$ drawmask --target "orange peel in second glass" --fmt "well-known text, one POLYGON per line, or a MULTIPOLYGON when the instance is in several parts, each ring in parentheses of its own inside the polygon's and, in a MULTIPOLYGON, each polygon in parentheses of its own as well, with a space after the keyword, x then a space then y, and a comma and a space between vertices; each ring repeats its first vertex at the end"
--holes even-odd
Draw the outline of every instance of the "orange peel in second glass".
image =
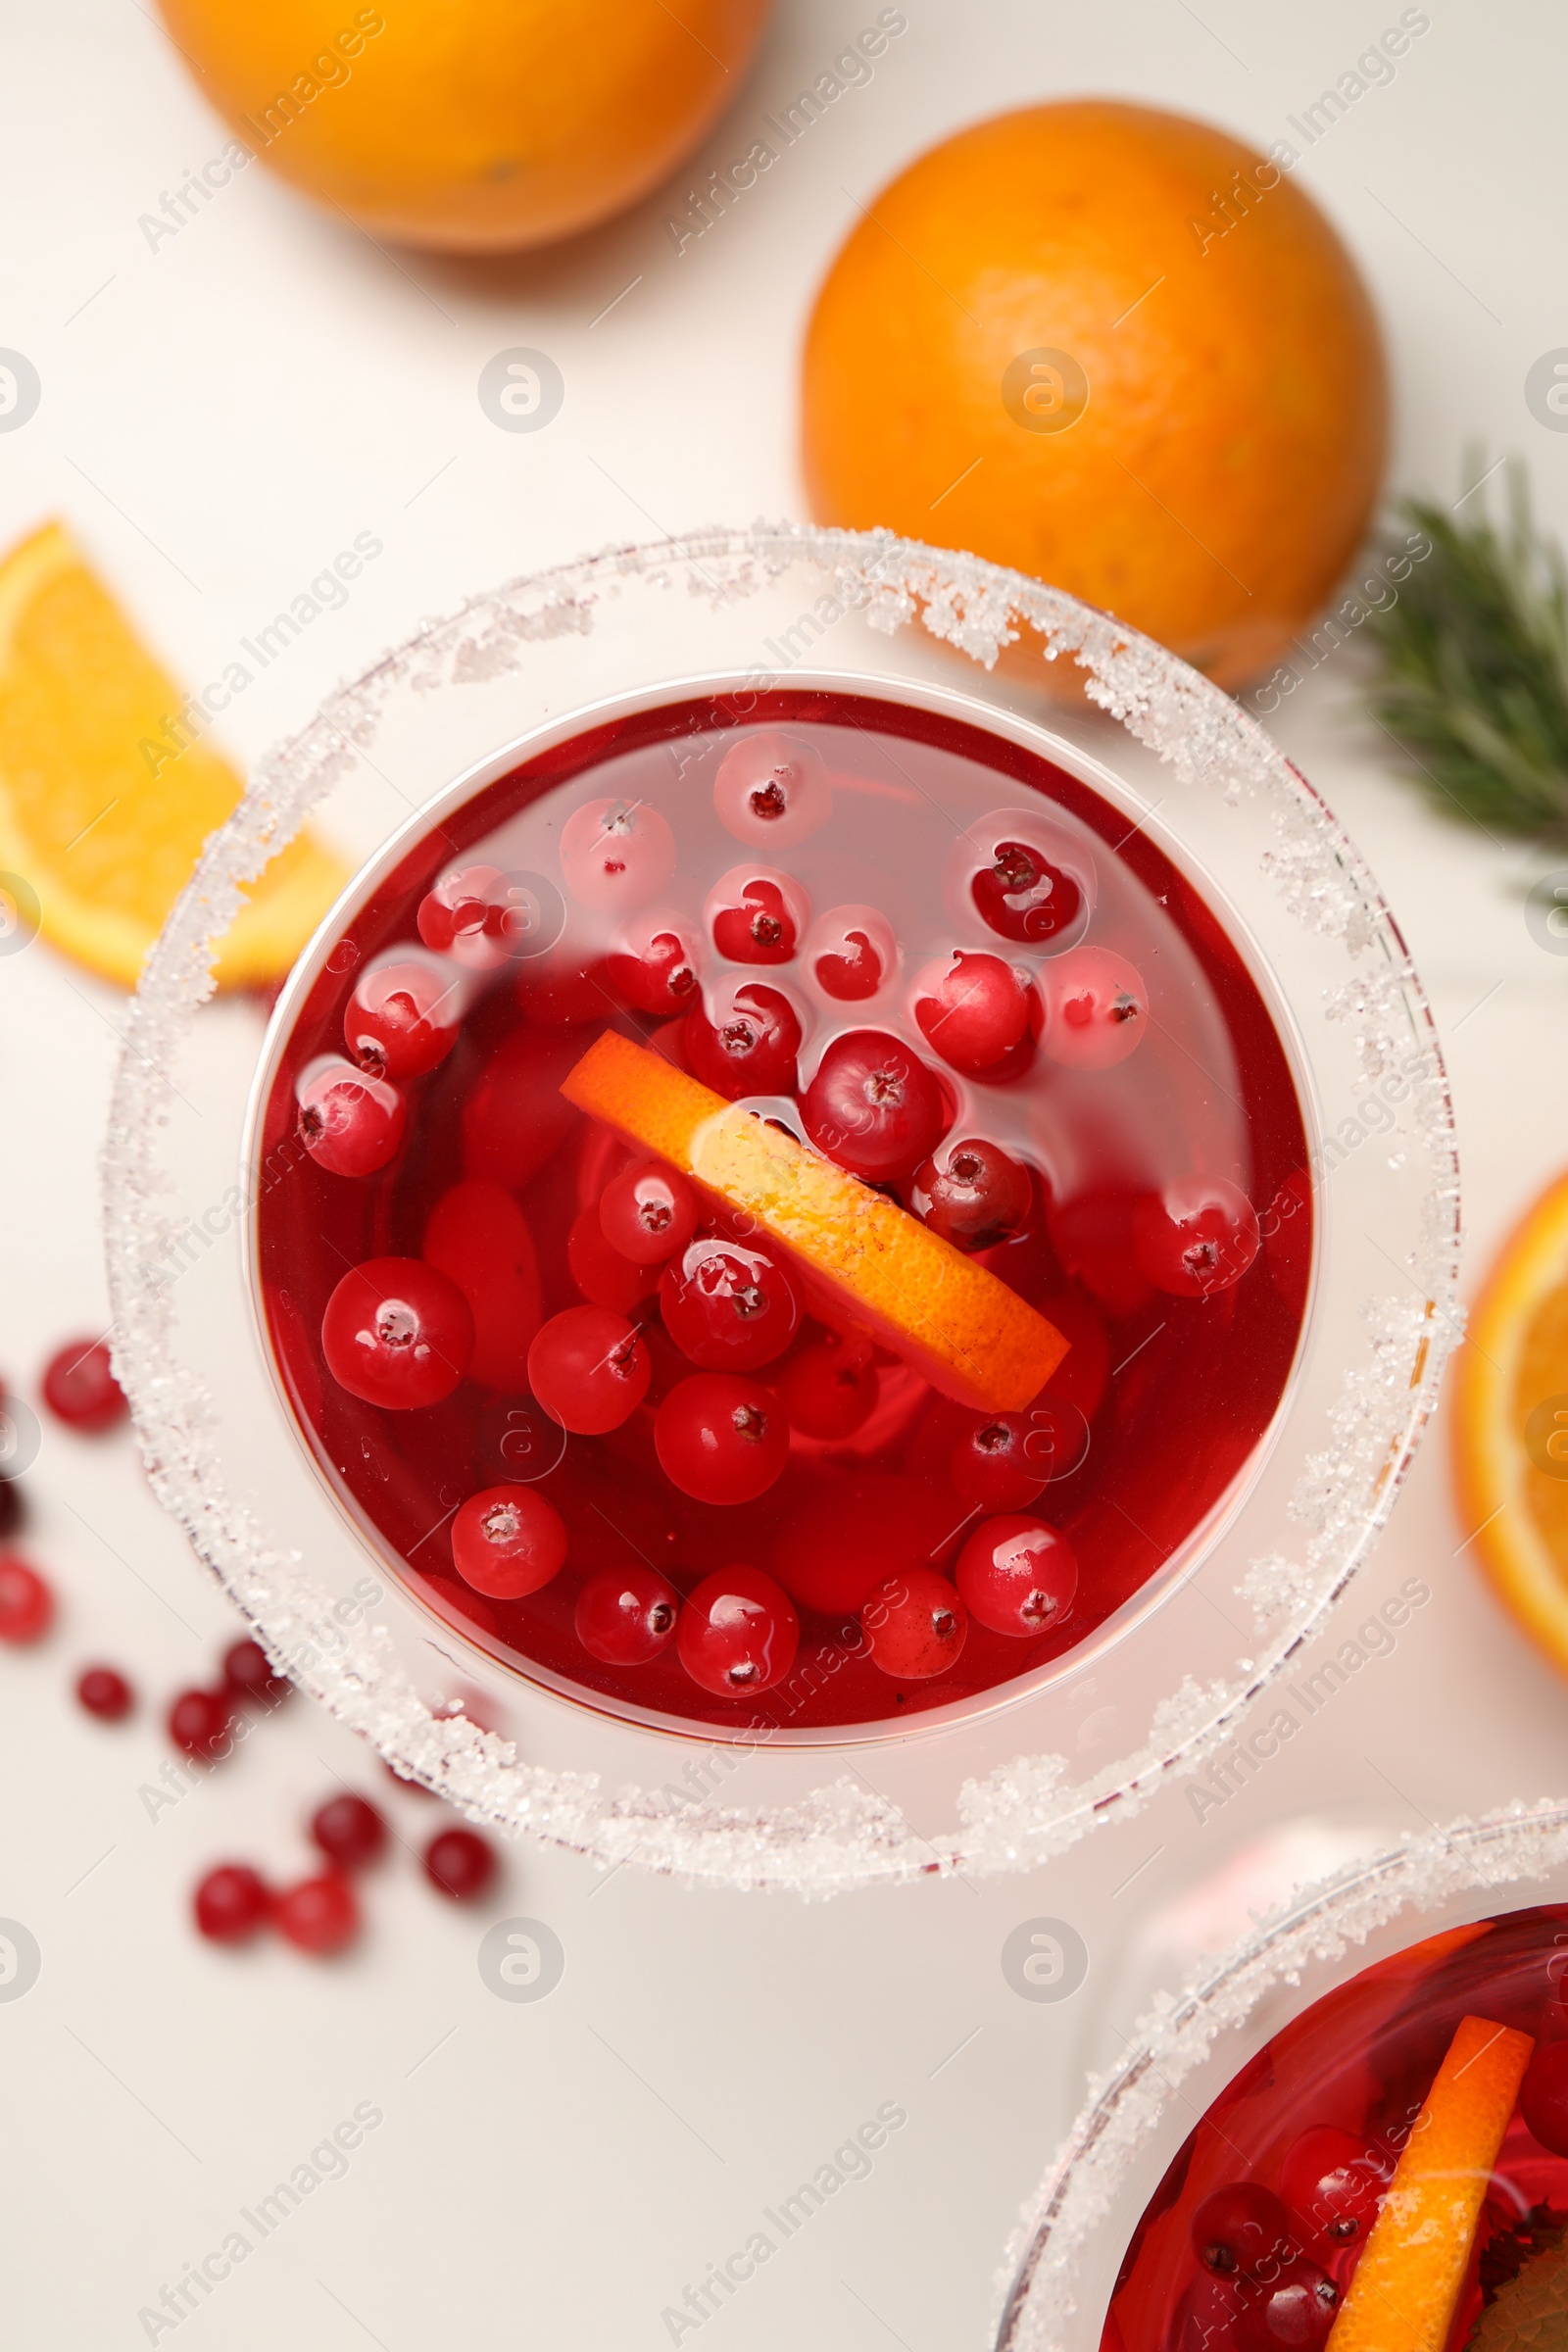
POLYGON ((1554 1665, 1568 1675, 1568 1183, 1565 1176, 1544 1195, 1509 1238, 1473 1311, 1467 1341, 1456 1359, 1452 1450, 1456 1499, 1463 1534, 1505 1607, 1554 1665))
POLYGON ((984 1411, 1018 1410, 1034 1400, 1067 1351, 1068 1343, 1051 1323, 998 1278, 939 1238, 914 1217, 780 1128, 725 1100, 653 1052, 607 1030, 567 1075, 561 1090, 570 1102, 666 1160, 787 1250, 830 1319, 850 1319, 899 1354, 943 1394, 984 1411))

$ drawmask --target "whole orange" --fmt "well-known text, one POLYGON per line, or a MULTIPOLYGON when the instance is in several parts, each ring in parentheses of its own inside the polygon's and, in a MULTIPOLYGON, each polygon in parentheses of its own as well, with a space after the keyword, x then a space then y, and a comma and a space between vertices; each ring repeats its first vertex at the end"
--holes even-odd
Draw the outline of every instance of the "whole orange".
POLYGON ((804 458, 810 504, 820 521, 894 529, 1043 576, 1162 641, 1226 685, 1257 673, 1320 608, 1355 550, 1377 493, 1387 444, 1387 378, 1375 315, 1355 266, 1327 219, 1289 176, 1289 156, 1268 163, 1221 131, 1182 117, 1120 102, 1076 101, 1012 112, 970 127, 927 153, 874 198, 834 261, 810 319, 804 366, 804 458))
POLYGON ((615 0, 610 15, 589 0, 401 0, 383 10, 344 0, 270 0, 262 8, 231 0, 161 0, 166 23, 211 99, 247 148, 307 193, 339 206, 371 231, 416 245, 471 252, 534 247, 589 227, 637 201, 677 166, 734 93, 760 37, 771 0, 615 0))

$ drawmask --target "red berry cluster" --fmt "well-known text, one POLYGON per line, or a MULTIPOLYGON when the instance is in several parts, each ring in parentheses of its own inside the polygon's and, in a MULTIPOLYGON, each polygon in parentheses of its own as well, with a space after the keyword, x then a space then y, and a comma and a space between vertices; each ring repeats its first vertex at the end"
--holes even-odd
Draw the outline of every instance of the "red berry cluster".
MULTIPOLYGON (((364 1795, 346 1790, 325 1800, 310 1818, 309 1835, 327 1866, 287 1886, 274 1890, 250 1864, 226 1862, 207 1871, 193 1893, 193 1914, 200 1934, 212 1940, 231 1944, 247 1942, 265 1926, 272 1926, 287 1942, 315 1957, 330 1957, 348 1946, 361 1933, 362 1911, 353 1876, 383 1858, 389 1835, 384 1816, 364 1795)), ((473 1900, 484 1892, 496 1874, 494 1847, 474 1831, 454 1827, 437 1832, 425 1844, 421 1857, 423 1874, 432 1886, 453 1900, 473 1900)))

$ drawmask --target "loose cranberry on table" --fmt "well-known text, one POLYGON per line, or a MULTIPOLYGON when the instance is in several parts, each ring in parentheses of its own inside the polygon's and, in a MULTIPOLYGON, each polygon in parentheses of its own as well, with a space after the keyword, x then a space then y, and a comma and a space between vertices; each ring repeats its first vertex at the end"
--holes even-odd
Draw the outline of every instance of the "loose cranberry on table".
POLYGON ((575 1605, 574 1624, 577 1639, 589 1654, 603 1663, 615 1666, 636 1666, 647 1662, 666 1649, 675 1630, 680 1603, 674 1588, 653 1568, 640 1564, 620 1569, 609 1568, 597 1571, 585 1583, 575 1605))
POLYGON ((832 811, 832 789, 825 763, 816 746, 788 734, 768 732, 744 736, 727 750, 714 778, 714 808, 721 823, 736 838, 750 845, 791 846, 805 840, 825 824, 832 811))
POLYGON ((693 1076, 731 1101, 754 1095, 792 1095, 798 1084, 797 1058, 803 1030, 794 1006, 780 990, 761 982, 744 982, 713 991, 713 1018, 700 1002, 687 1014, 682 1033, 686 1058, 693 1076))
POLYGON ((1133 1254, 1142 1273, 1161 1291, 1176 1297, 1207 1297, 1227 1290, 1248 1272, 1259 1249, 1259 1228, 1255 1211, 1240 1187, 1222 1178, 1195 1177, 1165 1187, 1161 1194, 1145 1197, 1133 1214, 1133 1254))
POLYGON ((44 1401, 56 1418, 82 1434, 98 1434, 111 1428, 128 1413, 128 1403, 113 1373, 110 1351, 104 1341, 82 1339, 68 1344, 56 1352, 45 1368, 41 1384, 44 1401))
POLYGON ((346 1947, 360 1932, 361 1918, 359 1903, 350 1883, 336 1871, 329 1871, 282 1890, 275 1899, 274 1916, 278 1932, 299 1949, 314 1956, 327 1957, 346 1947))
POLYGON ((906 1175, 931 1154, 950 1119, 937 1076, 902 1040, 883 1032, 857 1029, 830 1042, 801 1104, 808 1135, 818 1150, 854 1174, 875 1181, 906 1175))
POLYGON ((989 928, 1004 938, 1037 945, 1060 936, 1078 920, 1084 896, 1077 880, 1034 846, 1011 838, 996 841, 989 862, 974 877, 970 887, 974 906, 989 928))
POLYGON ((688 1010, 694 999, 699 977, 699 956, 694 935, 681 916, 660 912, 637 914, 617 932, 606 960, 608 984, 626 1004, 655 1016, 669 1017, 688 1010))
POLYGON ((580 904, 599 909, 632 910, 662 893, 675 871, 676 844, 666 819, 646 801, 600 797, 581 805, 566 820, 561 835, 561 862, 569 892, 580 904))
POLYGON ((793 1288, 777 1260, 764 1251, 711 1235, 691 1241, 662 1276, 659 1295, 662 1317, 671 1340, 689 1360, 706 1370, 746 1371, 770 1363, 790 1345, 798 1326, 800 1309, 793 1288))
POLYGON ((789 1456, 789 1427, 786 1414, 771 1393, 755 1380, 727 1373, 699 1373, 675 1385, 659 1407, 655 1423, 655 1443, 660 1464, 672 1484, 697 1500, 725 1506, 756 1500, 779 1477, 789 1456))
POLYGON ((658 1162, 640 1162, 622 1172, 607 1186, 598 1205, 604 1238, 618 1254, 642 1267, 662 1264, 687 1244, 696 1228, 700 1206, 691 1186, 676 1172, 658 1162))
POLYGON ((915 1020, 930 1046, 953 1069, 982 1077, 1004 1062, 1028 1033, 1032 1000, 1027 976, 990 954, 956 951, 947 962, 929 965, 915 984, 911 1000, 915 1020))
POLYGON ((824 1442, 848 1438, 864 1425, 877 1405, 880 1384, 871 1342, 826 1330, 794 1350, 770 1375, 770 1382, 794 1431, 824 1442))
POLYGON ((948 1671, 957 1660, 967 1637, 967 1613, 958 1592, 949 1581, 927 1566, 913 1566, 894 1574, 872 1589, 861 1607, 860 1621, 874 1663, 894 1679, 929 1679, 948 1671))
POLYGON ((541 1589, 557 1575, 566 1556, 568 1535, 559 1510, 528 1485, 501 1485, 471 1495, 459 1509, 452 1523, 452 1554, 458 1573, 471 1589, 494 1598, 516 1599, 541 1589))
POLYGON ((529 1348, 527 1362, 528 1383, 541 1407, 564 1428, 577 1434, 600 1435, 619 1427, 641 1403, 651 1380, 651 1361, 633 1326, 622 1316, 603 1307, 588 1305, 564 1309, 544 1324, 529 1348))
POLYGON ((314 1841, 329 1861, 345 1869, 364 1868, 377 1859, 385 1848, 387 1833, 384 1818, 362 1795, 346 1791, 326 1800, 313 1815, 309 1831, 314 1841))
POLYGON ((224 1688, 232 1698, 271 1708, 290 1695, 294 1686, 287 1677, 275 1672, 259 1642, 244 1637, 230 1645, 223 1653, 222 1662, 224 1688))
POLYGON ((25 1514, 21 1487, 15 1479, 0 1477, 0 1543, 20 1530, 25 1514))
POLYGON ((273 1904, 269 1887, 254 1868, 239 1863, 217 1866, 201 1879, 192 1897, 196 1927, 204 1937, 225 1943, 238 1943, 249 1939, 269 1918, 273 1904))
POLYGON ((173 1744, 194 1761, 213 1762, 225 1752, 232 1729, 232 1707, 227 1692, 193 1687, 177 1694, 169 1707, 166 1724, 173 1744))
POLYGON ((677 1623, 676 1643, 681 1664, 698 1686, 720 1697, 743 1698, 765 1690, 780 1680, 794 1662, 799 1637, 798 1617, 789 1596, 769 1575, 751 1567, 739 1566, 705 1577, 688 1598, 677 1623))
POLYGON ((127 1680, 116 1669, 106 1666, 93 1666, 82 1671, 75 1686, 76 1698, 85 1711, 106 1722, 120 1722, 127 1716, 133 1704, 133 1692, 127 1680))
POLYGON ((1043 1017, 1039 1044, 1049 1058, 1062 1066, 1080 1069, 1104 1069, 1125 1060, 1141 1043, 1149 1025, 1148 994, 1140 973, 1123 957, 1103 948, 1083 946, 1069 950, 1044 964, 1037 980, 1043 1017))
POLYGON ((27 1563, 15 1554, 0 1554, 0 1641, 15 1646, 27 1645, 43 1637, 54 1620, 55 1604, 52 1591, 41 1575, 27 1563))
POLYGON ((657 1280, 657 1269, 625 1258, 605 1240, 598 1202, 590 1202, 578 1215, 567 1234, 566 1262, 573 1281, 589 1302, 627 1317, 651 1293, 657 1280))
POLYGON ((760 965, 780 964, 793 960, 810 916, 805 894, 793 878, 777 870, 738 865, 723 877, 709 894, 704 912, 716 952, 729 961, 760 965))
POLYGON ((913 1205, 933 1232, 968 1253, 995 1246, 1026 1223, 1033 1195, 1028 1170, 992 1142, 972 1137, 956 1142, 948 1141, 914 1173, 913 1205))
POLYGON ((1079 1578, 1075 1554, 1065 1536, 1037 1519, 1004 1513, 982 1522, 967 1539, 955 1569, 957 1588, 971 1615, 990 1630, 1017 1638, 1029 1638, 1049 1631, 1069 1617, 1079 1578))
POLYGON ((474 1348, 474 1322, 466 1298, 451 1278, 417 1258, 373 1257, 341 1278, 328 1300, 321 1327, 321 1350, 330 1374, 350 1393, 369 1403, 391 1409, 416 1409, 437 1403, 455 1392, 466 1372, 474 1348))
POLYGON ((897 942, 890 922, 875 908, 852 906, 833 909, 813 925, 807 951, 810 969, 820 989, 836 1002, 861 1002, 875 995, 895 971, 898 959, 897 942))
POLYGON ((423 1853, 423 1867, 430 1884, 453 1900, 472 1900, 483 1893, 496 1873, 497 1859, 493 1847, 473 1830, 453 1827, 438 1833, 428 1843, 423 1853))
POLYGON ((406 1106, 396 1087, 343 1060, 332 1060, 315 1069, 299 1088, 298 1132, 315 1161, 328 1172, 352 1178, 366 1177, 383 1167, 394 1157, 406 1131, 406 1106))
POLYGON ((447 1056, 458 1035, 462 1011, 461 985, 455 973, 421 960, 412 959, 379 965, 365 973, 358 982, 345 1011, 344 1034, 349 1057, 361 1070, 380 1079, 405 1080, 429 1072, 447 1056))

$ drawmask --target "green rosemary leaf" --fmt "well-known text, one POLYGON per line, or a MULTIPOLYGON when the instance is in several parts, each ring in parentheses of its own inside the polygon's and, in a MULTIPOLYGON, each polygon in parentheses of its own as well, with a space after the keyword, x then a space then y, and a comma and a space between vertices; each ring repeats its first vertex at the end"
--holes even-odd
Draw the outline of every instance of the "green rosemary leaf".
POLYGON ((1425 544, 1431 553, 1416 556, 1394 600, 1370 617, 1380 670, 1370 700, 1371 714, 1396 738, 1413 762, 1413 777, 1441 810, 1468 815, 1493 832, 1568 840, 1568 579, 1560 550, 1534 526, 1523 468, 1509 465, 1504 521, 1494 522, 1485 498, 1464 517, 1423 499, 1402 502, 1399 516, 1414 528, 1396 556, 1425 544))

